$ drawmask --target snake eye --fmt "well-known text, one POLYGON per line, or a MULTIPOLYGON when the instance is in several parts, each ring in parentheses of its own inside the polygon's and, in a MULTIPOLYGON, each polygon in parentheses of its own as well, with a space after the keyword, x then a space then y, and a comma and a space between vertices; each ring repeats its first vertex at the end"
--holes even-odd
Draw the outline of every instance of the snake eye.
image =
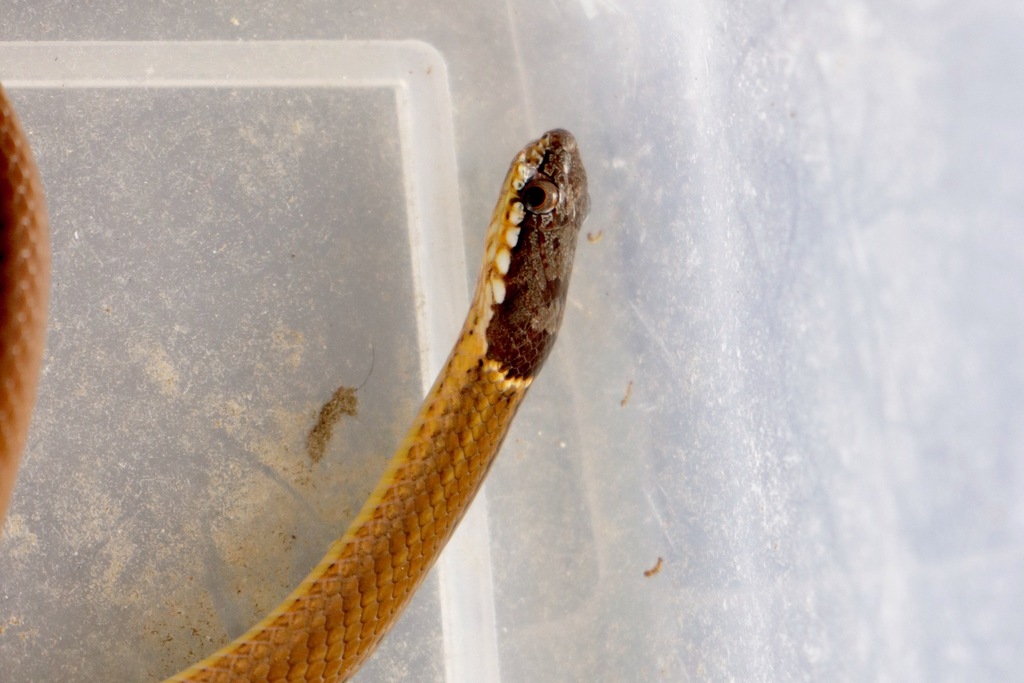
POLYGON ((548 180, 540 179, 534 179, 524 186, 520 193, 520 195, 527 210, 537 214, 545 214, 553 211, 558 202, 559 194, 557 186, 548 180))

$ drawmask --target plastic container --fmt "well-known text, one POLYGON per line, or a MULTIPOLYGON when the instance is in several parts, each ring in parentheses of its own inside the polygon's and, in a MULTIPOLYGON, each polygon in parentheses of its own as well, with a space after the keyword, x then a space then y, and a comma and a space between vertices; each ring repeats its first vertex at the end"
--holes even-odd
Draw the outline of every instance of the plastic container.
POLYGON ((0 74, 32 135, 50 197, 55 245, 53 319, 36 423, 0 549, 0 681, 151 680, 185 666, 267 610, 298 581, 361 504, 454 336, 502 174, 517 147, 549 127, 566 126, 579 139, 595 201, 581 242, 561 340, 522 410, 467 528, 358 681, 1014 680, 1024 666, 1024 352, 1024 88, 1024 19, 1014 3, 670 3, 334 3, 205 5, 178 13, 108 0, 96 4, 16 3, 0 19, 0 49, 0 74), (302 445, 313 413, 339 384, 360 386, 360 416, 344 422, 322 462, 310 463, 302 445))
MULTIPOLYGON (((445 64, 422 42, 350 42, 43 44, 2 46, 0 61, 44 167, 54 226, 54 288, 49 349, 28 467, 4 538, 15 568, 5 574, 8 630, 27 636, 5 660, 25 681, 60 678, 142 680, 167 675, 255 621, 303 578, 364 501, 449 349, 469 303, 445 64), (358 385, 359 418, 340 425, 325 457, 315 463, 305 441, 319 408, 342 384, 358 385), (43 545, 36 529, 49 529, 43 545)), ((403 627, 431 633, 414 668, 443 672, 445 631, 485 620, 494 634, 493 606, 473 590, 448 603, 456 618, 437 615, 438 587, 433 581, 403 627)), ((446 559, 478 565, 489 561, 482 505, 446 559)))

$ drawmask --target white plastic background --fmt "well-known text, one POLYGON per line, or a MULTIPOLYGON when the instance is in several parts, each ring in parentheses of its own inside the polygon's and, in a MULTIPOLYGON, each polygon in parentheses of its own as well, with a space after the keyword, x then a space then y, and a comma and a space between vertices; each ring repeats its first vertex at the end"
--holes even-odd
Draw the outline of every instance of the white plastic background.
POLYGON ((520 144, 555 125, 575 132, 588 165, 594 208, 581 244, 562 339, 531 395, 488 483, 484 532, 489 548, 474 585, 494 619, 460 631, 459 581, 436 577, 359 681, 1012 680, 1024 667, 1024 138, 1024 9, 1010 0, 647 2, 263 2, 199 3, 15 0, 0 13, 0 44, 51 41, 423 41, 446 65, 465 264, 446 295, 401 278, 412 255, 409 166, 393 95, 380 91, 214 94, 11 89, 34 141, 51 198, 55 251, 54 321, 36 428, 0 547, 0 654, 4 680, 143 680, 169 673, 287 592, 360 503, 421 394, 424 337, 416 314, 430 296, 465 296, 504 167, 520 144), (346 425, 324 467, 311 468, 299 449, 304 421, 336 384, 360 384, 369 367, 360 419, 346 425), (217 151, 218 122, 231 133, 228 158, 217 151), (182 148, 171 122, 197 137, 182 148))

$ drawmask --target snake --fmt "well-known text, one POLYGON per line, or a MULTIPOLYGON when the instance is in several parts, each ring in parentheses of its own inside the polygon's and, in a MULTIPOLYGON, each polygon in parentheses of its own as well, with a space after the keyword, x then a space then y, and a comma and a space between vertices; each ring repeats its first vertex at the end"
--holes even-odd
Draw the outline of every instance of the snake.
POLYGON ((3 522, 28 432, 44 348, 50 272, 48 219, 40 175, 25 133, 4 90, 0 85, 0 526, 3 522))
MULTIPOLYGON (((562 322, 578 236, 590 207, 587 178, 575 138, 567 131, 555 128, 523 147, 512 160, 486 233, 484 258, 467 317, 450 355, 370 497, 342 536, 332 543, 318 565, 274 610, 240 636, 187 669, 167 679, 166 683, 317 682, 350 680, 394 624, 443 549, 480 488, 526 394, 551 351, 562 322)), ((9 496, 31 416, 44 339, 49 269, 46 209, 40 177, 27 140, 8 99, 0 87, 0 255, 2 307, 0 321, 0 522, 9 496)))

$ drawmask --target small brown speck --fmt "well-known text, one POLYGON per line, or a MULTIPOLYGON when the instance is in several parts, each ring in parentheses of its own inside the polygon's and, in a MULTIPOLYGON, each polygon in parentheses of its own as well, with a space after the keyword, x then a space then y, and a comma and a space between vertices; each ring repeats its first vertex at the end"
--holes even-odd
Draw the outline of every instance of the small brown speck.
POLYGON ((593 232, 587 232, 586 236, 589 243, 597 243, 603 239, 603 230, 600 230, 595 233, 593 232))
POLYGON ((317 463, 323 458, 328 444, 333 433, 334 427, 343 415, 356 416, 358 403, 355 393, 355 388, 342 386, 337 389, 332 396, 321 408, 318 419, 307 438, 307 451, 311 461, 317 463))
POLYGON ((654 576, 660 572, 663 566, 664 562, 663 557, 658 557, 654 566, 648 569, 643 572, 645 577, 650 578, 654 576))
POLYGON ((633 382, 634 381, 630 380, 627 385, 625 393, 623 397, 620 401, 620 406, 625 407, 628 403, 630 399, 633 382))

